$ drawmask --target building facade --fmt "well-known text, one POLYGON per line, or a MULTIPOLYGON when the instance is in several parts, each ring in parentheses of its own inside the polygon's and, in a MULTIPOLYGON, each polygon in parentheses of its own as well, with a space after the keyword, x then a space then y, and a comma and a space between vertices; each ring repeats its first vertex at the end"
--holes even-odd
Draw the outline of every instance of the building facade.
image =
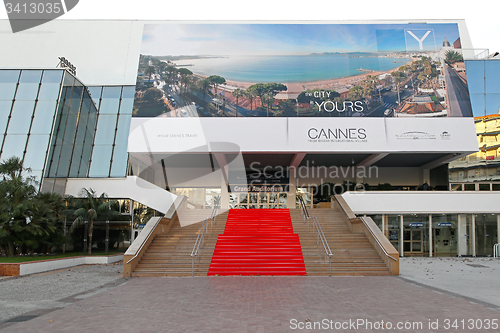
MULTIPOLYGON (((461 67, 446 65, 441 41, 446 37, 458 42, 444 44, 445 50, 459 50, 466 59, 471 45, 464 21, 422 21, 418 24, 399 21, 383 24, 377 22, 285 25, 281 24, 206 24, 128 21, 87 21, 65 22, 56 20, 43 25, 53 34, 44 34, 41 28, 33 28, 34 34, 2 34, 2 41, 11 51, 0 61, 0 125, 3 129, 0 159, 18 156, 40 181, 40 190, 75 195, 84 187, 91 187, 114 198, 128 201, 124 205, 130 207, 138 203, 165 214, 179 195, 187 195, 189 208, 210 209, 219 197, 223 209, 296 208, 301 196, 311 210, 332 195, 347 191, 396 190, 417 190, 425 185, 437 189, 448 189, 448 163, 477 151, 476 130, 471 113, 491 104, 489 84, 478 90, 475 84, 480 72, 490 72, 489 59, 466 62, 467 81, 461 67), (339 41, 330 41, 320 50, 304 44, 281 50, 259 42, 251 45, 267 54, 236 54, 226 57, 228 40, 251 35, 258 41, 273 37, 275 30, 290 36, 295 31, 335 29, 342 25, 357 41, 344 52, 330 52, 339 41), (76 65, 79 74, 53 66, 62 55, 76 65), (425 112, 406 112, 404 117, 393 116, 425 102, 433 107, 425 112), (199 30, 214 32, 215 45, 196 37, 199 30), (370 38, 376 41, 376 50, 361 43, 370 38), (348 68, 350 72, 341 74, 337 68, 348 68), (343 65, 329 69, 336 60, 343 65), (294 66, 281 69, 285 62, 294 66), (234 36, 236 31, 249 33, 234 36)), ((491 238, 480 237, 481 214, 497 214, 478 210, 467 215, 449 210, 442 211, 430 209, 418 212, 389 212, 358 209, 356 214, 371 215, 402 255, 490 255, 491 238), (468 218, 479 239, 474 250, 464 250, 464 241, 451 241, 453 235, 465 234, 468 218)), ((499 233, 485 215, 484 234, 499 233)), ((1 29, 8 29, 8 21, 1 21, 1 29)), ((274 44, 284 48, 277 39, 274 44)))

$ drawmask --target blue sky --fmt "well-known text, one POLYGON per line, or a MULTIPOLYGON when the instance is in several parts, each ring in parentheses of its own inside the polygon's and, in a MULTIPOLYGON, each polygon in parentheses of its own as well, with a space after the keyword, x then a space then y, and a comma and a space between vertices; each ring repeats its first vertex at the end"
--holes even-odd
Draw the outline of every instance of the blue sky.
POLYGON ((428 30, 432 32, 423 41, 424 50, 434 50, 435 47, 440 48, 445 37, 452 43, 459 37, 457 24, 453 23, 443 24, 170 24, 146 25, 144 29, 142 48, 141 52, 145 54, 160 55, 265 55, 304 54, 328 52, 390 52, 412 50, 418 49, 418 41, 406 32, 410 29, 417 38, 422 38, 428 30))

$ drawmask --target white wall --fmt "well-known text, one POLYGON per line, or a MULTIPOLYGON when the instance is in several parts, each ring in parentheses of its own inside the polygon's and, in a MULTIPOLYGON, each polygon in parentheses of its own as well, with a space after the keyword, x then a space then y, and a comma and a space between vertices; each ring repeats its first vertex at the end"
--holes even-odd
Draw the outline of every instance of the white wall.
POLYGON ((362 152, 370 153, 385 152, 428 152, 451 153, 470 153, 478 150, 475 125, 473 118, 432 118, 420 119, 398 118, 391 119, 383 118, 368 118, 352 118, 229 118, 132 118, 128 147, 129 153, 169 153, 190 151, 195 152, 204 152, 211 151, 229 152, 238 149, 242 152, 362 152), (362 138, 351 140, 324 140, 323 136, 319 140, 311 139, 311 134, 316 135, 322 130, 352 129, 354 134, 361 128, 365 135, 353 135, 362 138), (215 146, 219 142, 226 142, 226 145, 215 146))
POLYGON ((414 213, 453 213, 457 214, 486 213, 500 213, 500 193, 496 192, 465 192, 433 191, 390 191, 386 192, 369 191, 365 192, 346 192, 342 196, 355 214, 391 214, 414 213))
POLYGON ((68 179, 65 194, 74 196, 78 196, 83 188, 92 188, 97 194, 106 193, 109 198, 129 198, 165 214, 173 203, 177 196, 155 185, 135 176, 129 176, 125 178, 95 178, 87 179, 83 178, 79 179, 68 179))

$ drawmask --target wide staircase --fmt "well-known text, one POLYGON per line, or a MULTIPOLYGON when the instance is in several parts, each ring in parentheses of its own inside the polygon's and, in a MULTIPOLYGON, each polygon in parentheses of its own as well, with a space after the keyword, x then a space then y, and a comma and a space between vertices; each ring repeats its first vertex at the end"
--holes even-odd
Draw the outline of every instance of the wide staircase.
MULTIPOLYGON (((198 257, 194 261, 194 276, 221 275, 306 275, 329 276, 329 259, 324 254, 322 242, 318 242, 317 232, 313 232, 312 218, 309 223, 309 230, 299 209, 234 209, 217 216, 214 221, 211 232, 209 227, 198 257)), ((317 217, 333 255, 331 259, 331 275, 391 275, 389 270, 364 233, 352 233, 341 214, 331 209, 318 209, 309 210, 310 215, 317 217)), ((168 233, 161 233, 156 236, 133 271, 131 276, 191 276, 193 272, 191 254, 202 223, 197 223, 210 214, 205 211, 191 209, 182 216, 182 226, 177 220, 168 233)))
MULTIPOLYGON (((192 276, 192 261, 191 254, 200 229, 201 223, 195 223, 202 221, 206 217, 210 215, 211 211, 190 209, 183 212, 181 220, 183 227, 177 220, 168 233, 160 234, 156 235, 154 239, 137 265, 132 272, 132 276, 140 277, 149 276, 192 276)), ((218 234, 223 232, 227 218, 228 212, 216 216, 210 234, 210 225, 209 231, 204 241, 204 245, 201 249, 199 257, 195 258, 194 271, 194 276, 206 276, 208 271, 215 246, 218 234)))
POLYGON ((224 233, 219 235, 210 266, 208 275, 306 275, 301 246, 298 235, 294 232, 289 211, 285 209, 233 209, 229 213, 224 233))
MULTIPOLYGON (((329 246, 333 255, 331 261, 331 275, 391 275, 389 270, 366 236, 361 233, 352 233, 345 221, 343 220, 340 212, 337 212, 332 209, 320 208, 309 210, 309 215, 317 217, 329 246)), ((328 257, 322 255, 324 252, 322 243, 318 239, 316 231, 313 233, 312 219, 309 220, 309 232, 307 224, 304 224, 304 220, 301 209, 290 209, 290 214, 292 219, 294 231, 299 234, 307 275, 317 275, 324 276, 329 274, 329 264, 328 257)))

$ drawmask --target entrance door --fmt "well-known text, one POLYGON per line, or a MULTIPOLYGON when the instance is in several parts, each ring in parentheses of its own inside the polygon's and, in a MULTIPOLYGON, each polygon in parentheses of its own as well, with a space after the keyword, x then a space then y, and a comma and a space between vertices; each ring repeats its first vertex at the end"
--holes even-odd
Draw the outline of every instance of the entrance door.
POLYGON ((254 193, 234 193, 230 194, 230 208, 245 209, 255 209, 278 208, 288 208, 287 203, 287 192, 256 192, 254 193))
POLYGON ((422 229, 404 229, 403 238, 403 247, 405 256, 410 255, 408 256, 415 255, 423 255, 423 233, 422 229))
POLYGON ((457 241, 456 228, 452 227, 439 227, 434 229, 433 230, 433 250, 434 256, 456 256, 457 252, 457 241))

